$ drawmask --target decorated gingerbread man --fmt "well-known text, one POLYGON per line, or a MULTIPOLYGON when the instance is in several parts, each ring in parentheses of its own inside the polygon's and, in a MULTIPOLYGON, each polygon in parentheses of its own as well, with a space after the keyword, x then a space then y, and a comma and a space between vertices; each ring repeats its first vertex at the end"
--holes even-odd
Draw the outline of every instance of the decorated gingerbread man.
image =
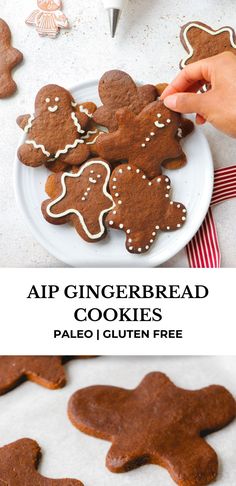
POLYGON ((16 66, 23 60, 23 56, 21 52, 11 46, 11 32, 8 26, 4 20, 0 19, 0 98, 4 98, 10 96, 15 92, 17 88, 16 84, 12 78, 11 72, 15 66, 16 66))
POLYGON ((148 178, 152 179, 154 177, 161 174, 161 165, 167 166, 170 159, 181 159, 179 166, 182 166, 186 161, 186 157, 180 145, 180 139, 177 135, 178 131, 181 127, 181 115, 166 108, 162 101, 158 100, 146 106, 137 116, 127 108, 122 109, 117 111, 116 116, 119 128, 115 132, 107 134, 102 134, 97 140, 96 145, 96 149, 99 155, 110 162, 116 162, 120 160, 124 160, 144 171, 148 178))
POLYGON ((170 191, 171 187, 169 178, 165 176, 159 176, 150 181, 142 171, 134 166, 124 164, 119 166, 113 171, 110 183, 110 191, 115 202, 115 206, 109 213, 106 220, 110 228, 121 229, 126 235, 126 248, 131 253, 145 253, 150 249, 160 231, 164 231, 168 232, 180 229, 184 224, 186 220, 186 209, 182 204, 172 201, 170 197, 170 191))
POLYGON ((111 172, 108 163, 102 160, 95 159, 91 159, 84 164, 80 169, 70 173, 66 172, 51 175, 48 179, 46 186, 46 191, 51 198, 43 202, 42 207, 42 211, 43 215, 48 222, 54 224, 63 224, 71 222, 80 236, 87 242, 95 242, 103 238, 106 234, 104 222, 105 215, 115 206, 112 197, 107 190, 111 172))
POLYGON ((135 390, 128 390, 111 386, 93 386, 77 391, 70 400, 68 409, 69 417, 76 428, 92 436, 113 442, 107 456, 106 464, 110 471, 117 473, 126 472, 146 464, 155 464, 166 468, 175 482, 180 486, 200 486, 207 485, 216 480, 218 469, 218 460, 215 451, 207 443, 204 438, 207 434, 215 432, 228 425, 236 417, 236 404, 232 395, 224 388, 220 386, 211 386, 195 391, 182 389, 174 385, 167 376, 161 373, 156 372, 148 374, 135 390))
POLYGON ((33 11, 31 15, 27 18, 26 23, 35 26, 37 31, 40 36, 47 36, 53 38, 55 38, 59 32, 60 28, 69 29, 69 24, 68 20, 62 11, 62 0, 37 0, 38 8, 37 10, 33 11))
MULTIPOLYGON (((81 105, 77 105, 69 92, 65 89, 56 85, 47 85, 41 89, 37 95, 35 103, 35 113, 32 115, 25 115, 18 117, 17 122, 19 126, 23 129, 26 135, 26 139, 24 144, 19 147, 18 154, 19 160, 24 164, 29 166, 36 167, 44 164, 50 167, 50 162, 56 163, 57 162, 69 165, 79 165, 83 162, 88 159, 91 151, 91 143, 89 144, 85 130, 90 121, 88 109, 81 105)), ((93 103, 89 103, 90 110, 95 111, 96 107, 93 103)))
POLYGON ((41 451, 39 446, 36 441, 25 438, 12 443, 1 448, 0 449, 0 485, 23 486, 84 486, 79 480, 71 479, 50 479, 43 476, 37 471, 41 457, 41 451))

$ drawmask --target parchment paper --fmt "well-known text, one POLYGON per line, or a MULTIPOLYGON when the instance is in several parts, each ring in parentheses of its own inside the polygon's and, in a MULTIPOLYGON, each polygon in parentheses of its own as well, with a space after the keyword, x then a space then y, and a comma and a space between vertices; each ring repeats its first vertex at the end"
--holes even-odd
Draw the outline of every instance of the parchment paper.
MULTIPOLYGON (((66 369, 68 380, 67 386, 63 389, 58 391, 51 391, 29 382, 24 384, 0 398, 0 447, 21 438, 27 437, 37 440, 43 449, 43 458, 39 469, 44 475, 54 478, 63 478, 67 477, 80 479, 87 486, 174 486, 173 482, 166 471, 160 467, 147 465, 129 473, 117 475, 109 472, 105 467, 105 456, 110 446, 107 442, 87 436, 74 428, 67 417, 67 403, 73 392, 80 388, 96 384, 107 384, 130 388, 135 387, 148 372, 155 371, 161 371, 166 373, 177 385, 185 388, 194 389, 214 384, 219 384, 225 386, 236 396, 236 357, 134 357, 100 357, 95 359, 74 361, 67 364, 66 369)), ((223 430, 208 436, 208 443, 214 447, 219 457, 220 468, 218 480, 215 484, 222 486, 235 486, 236 468, 236 421, 223 430)))

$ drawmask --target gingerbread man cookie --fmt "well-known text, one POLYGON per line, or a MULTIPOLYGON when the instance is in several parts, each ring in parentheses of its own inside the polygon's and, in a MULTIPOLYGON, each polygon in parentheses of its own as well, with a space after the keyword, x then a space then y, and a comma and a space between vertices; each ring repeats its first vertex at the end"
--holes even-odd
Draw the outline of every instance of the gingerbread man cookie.
POLYGON ((180 37, 182 44, 189 55, 181 61, 180 66, 182 68, 189 64, 221 53, 227 51, 229 51, 236 54, 236 41, 235 32, 232 28, 228 26, 215 30, 203 23, 197 21, 189 22, 182 27, 180 37))
POLYGON ((111 132, 115 131, 118 127, 117 120, 115 115, 118 109, 127 107, 135 114, 139 114, 145 106, 152 102, 156 99, 157 95, 155 87, 151 85, 145 85, 138 88, 132 78, 125 72, 118 70, 112 70, 105 73, 102 77, 99 83, 99 93, 103 106, 98 108, 94 115, 95 122, 107 128, 111 132))
MULTIPOLYGON (((34 167, 37 167, 44 164, 50 167, 50 162, 54 162, 55 169, 55 162, 63 163, 67 165, 79 165, 89 158, 91 143, 89 146, 86 136, 85 130, 89 123, 90 119, 87 114, 88 110, 81 105, 77 105, 70 93, 65 89, 56 85, 47 85, 40 90, 36 97, 34 115, 25 115, 18 117, 17 122, 19 126, 23 129, 26 135, 26 142, 18 149, 18 158, 23 164, 34 167)), ((93 103, 89 104, 91 110, 95 111, 96 107, 93 103)))
POLYGON ((180 145, 180 140, 177 136, 178 131, 181 126, 181 119, 180 114, 173 112, 166 107, 162 101, 158 100, 145 107, 139 115, 136 115, 127 108, 119 110, 116 114, 119 127, 117 131, 107 134, 102 134, 97 140, 96 145, 96 149, 100 156, 110 162, 126 161, 144 171, 148 178, 152 179, 156 176, 161 174, 161 165, 166 166, 168 159, 175 159, 181 157, 186 162, 186 157, 180 145))
POLYGON ((169 178, 165 176, 159 176, 150 181, 142 171, 134 166, 124 164, 119 166, 113 171, 110 183, 110 191, 115 203, 115 207, 109 213, 106 219, 107 223, 111 228, 120 229, 126 233, 126 248, 131 253, 143 253, 148 251, 153 244, 159 231, 171 231, 179 229, 183 226, 186 220, 186 208, 181 204, 170 200, 170 191, 171 187, 169 178))
POLYGON ((8 26, 4 20, 0 19, 0 98, 5 98, 11 96, 15 92, 17 88, 16 84, 12 78, 11 71, 23 60, 23 56, 21 52, 11 46, 11 32, 8 26))
POLYGON ((55 38, 58 34, 61 28, 65 29, 69 29, 69 24, 68 20, 62 11, 62 0, 37 0, 38 9, 32 12, 26 20, 27 24, 35 26, 37 31, 40 36, 47 36, 51 38, 55 38))
POLYGON ((29 380, 40 385, 53 390, 61 388, 66 384, 66 378, 63 364, 64 364, 73 359, 87 359, 87 356, 72 357, 46 356, 0 356, 0 395, 2 395, 13 389, 23 382, 29 380))
POLYGON ((229 424, 236 417, 236 405, 233 396, 224 388, 220 386, 212 386, 196 391, 188 391, 175 386, 165 374, 155 372, 147 375, 136 389, 130 390, 108 386, 94 386, 77 391, 70 400, 68 409, 69 417, 75 427, 88 434, 112 442, 112 446, 107 456, 106 463, 109 470, 116 473, 129 471, 145 464, 156 464, 166 468, 175 482, 180 486, 201 486, 209 484, 216 479, 218 471, 218 461, 216 453, 206 442, 204 438, 207 434, 215 432, 229 424))
POLYGON ((43 215, 47 221, 53 224, 63 224, 71 222, 80 236, 87 242, 94 242, 103 238, 106 233, 104 222, 105 215, 115 206, 112 198, 108 191, 108 185, 110 177, 110 168, 107 162, 98 159, 91 159, 82 166, 79 171, 68 173, 60 173, 51 175, 48 179, 46 186, 46 191, 51 198, 43 202, 42 207, 42 211, 43 215))
POLYGON ((43 476, 37 471, 41 458, 41 450, 36 441, 26 438, 12 443, 1 448, 0 449, 0 484, 7 486, 61 486, 84 486, 79 480, 71 479, 50 479, 43 476))

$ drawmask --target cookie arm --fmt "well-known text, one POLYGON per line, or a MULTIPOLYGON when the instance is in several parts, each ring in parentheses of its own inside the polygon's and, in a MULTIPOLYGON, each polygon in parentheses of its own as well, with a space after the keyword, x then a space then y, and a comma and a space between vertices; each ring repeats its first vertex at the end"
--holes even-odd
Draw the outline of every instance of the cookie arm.
POLYGON ((26 115, 19 116, 16 121, 19 127, 23 130, 24 130, 27 125, 28 122, 31 115, 30 114, 26 114, 26 115))
POLYGON ((20 368, 16 366, 12 366, 13 357, 9 357, 1 356, 0 359, 0 395, 2 395, 6 393, 17 386, 21 381, 22 379, 22 373, 20 368))
POLYGON ((198 422, 199 433, 204 434, 210 431, 218 430, 230 423, 236 416, 236 402, 233 396, 223 386, 214 386, 214 385, 201 390, 193 392, 194 401, 193 404, 193 414, 197 413, 198 417, 199 417, 198 422))
POLYGON ((65 376, 65 372, 61 362, 61 358, 57 357, 41 357, 40 362, 37 357, 31 357, 30 359, 28 368, 24 370, 24 375, 31 381, 50 389, 57 389, 62 388, 65 384, 66 380, 65 376))

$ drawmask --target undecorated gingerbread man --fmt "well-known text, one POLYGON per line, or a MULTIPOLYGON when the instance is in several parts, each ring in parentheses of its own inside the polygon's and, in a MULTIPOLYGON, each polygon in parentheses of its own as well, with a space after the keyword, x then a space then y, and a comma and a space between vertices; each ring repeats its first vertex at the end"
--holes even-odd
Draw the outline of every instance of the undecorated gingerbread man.
MULTIPOLYGON (((18 157, 21 162, 28 166, 36 167, 44 164, 50 167, 50 162, 54 163, 55 169, 55 162, 71 165, 79 165, 83 162, 88 159, 91 151, 91 142, 88 142, 85 129, 90 122, 89 112, 85 105, 77 105, 69 92, 65 89, 54 84, 43 87, 36 96, 35 105, 35 113, 32 115, 25 115, 18 117, 17 122, 19 126, 23 129, 26 135, 26 142, 18 149, 18 157)), ((93 103, 88 103, 90 110, 95 111, 96 107, 93 103)))

